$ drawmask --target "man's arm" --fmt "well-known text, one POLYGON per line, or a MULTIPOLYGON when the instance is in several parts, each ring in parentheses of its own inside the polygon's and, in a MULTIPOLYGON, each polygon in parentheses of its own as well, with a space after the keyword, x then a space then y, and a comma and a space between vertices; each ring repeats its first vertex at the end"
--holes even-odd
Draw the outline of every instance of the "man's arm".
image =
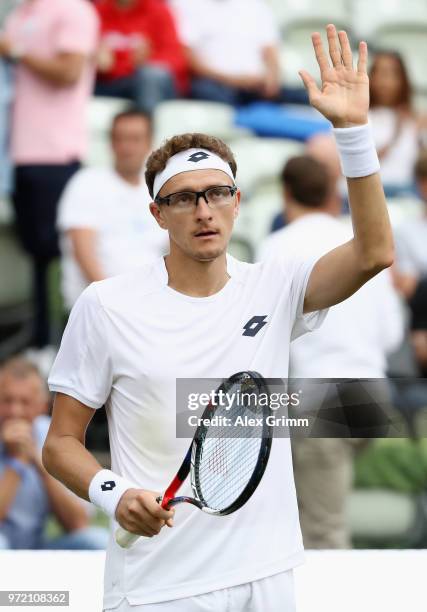
POLYGON ((265 78, 263 86, 263 94, 268 98, 273 98, 277 96, 280 90, 280 66, 279 55, 277 47, 272 45, 263 48, 262 54, 265 67, 265 78))
MULTIPOLYGON (((89 500, 89 486, 94 477, 102 468, 95 458, 84 446, 86 429, 94 414, 94 410, 68 395, 57 393, 50 428, 43 449, 43 463, 47 471, 83 499, 89 500)), ((129 488, 120 499, 114 517, 122 527, 133 533, 150 537, 158 533, 165 524, 172 527, 172 519, 174 512, 163 510, 156 500, 158 493, 139 489, 129 488)))
POLYGON ((78 81, 81 76, 87 56, 83 54, 79 53, 64 52, 58 53, 52 58, 43 58, 28 54, 21 55, 19 49, 14 49, 12 45, 6 38, 0 39, 0 56, 11 59, 19 60, 21 64, 26 67, 39 77, 54 85, 63 87, 72 85, 78 81))
POLYGON ((0 522, 4 520, 7 517, 9 510, 12 505, 18 491, 21 481, 21 475, 12 468, 7 467, 0 478, 0 522))
POLYGON ((0 521, 4 520, 7 516, 10 508, 13 503, 21 483, 22 477, 21 470, 25 470, 26 466, 30 464, 32 453, 32 446, 31 427, 27 421, 20 419, 9 419, 3 425, 0 431, 0 438, 6 450, 6 457, 17 461, 20 468, 18 471, 13 467, 7 466, 0 479, 0 521))
POLYGON ((66 231, 71 241, 75 258, 88 282, 95 282, 106 278, 96 254, 96 249, 97 231, 90 228, 76 228, 66 231))
POLYGON ((23 55, 20 59, 21 64, 28 68, 36 75, 54 85, 65 87, 75 84, 81 77, 86 59, 85 55, 77 53, 59 53, 51 59, 40 58, 33 55, 23 55))
POLYGON ((51 509, 53 513, 65 531, 69 532, 87 527, 89 523, 89 517, 86 509, 79 499, 69 493, 64 486, 49 474, 44 467, 38 453, 34 463, 42 479, 49 501, 51 509))
MULTIPOLYGON (((347 179, 354 235, 352 240, 326 254, 316 263, 311 274, 305 295, 304 313, 329 307, 343 301, 354 293, 365 283, 383 269, 389 267, 393 262, 393 237, 384 194, 379 174, 375 173, 368 176, 347 179)), ((321 112, 337 128, 345 128, 365 125, 368 121, 369 97, 369 80, 367 74, 367 43, 360 43, 358 67, 354 70, 352 54, 346 32, 339 32, 338 37, 334 26, 328 25, 327 30, 331 67, 324 51, 319 33, 313 34, 312 40, 322 79, 322 90, 318 88, 314 79, 304 70, 300 74, 309 94, 311 104, 321 112)))

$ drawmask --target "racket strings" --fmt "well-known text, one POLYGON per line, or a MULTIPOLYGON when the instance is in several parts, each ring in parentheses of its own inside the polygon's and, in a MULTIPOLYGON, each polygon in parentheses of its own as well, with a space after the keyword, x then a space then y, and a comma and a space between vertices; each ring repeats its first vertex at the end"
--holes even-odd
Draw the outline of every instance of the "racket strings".
MULTIPOLYGON (((238 425, 226 425, 222 427, 216 426, 208 429, 201 448, 197 469, 197 483, 200 495, 206 505, 215 510, 222 510, 228 507, 237 499, 247 486, 253 474, 257 464, 262 443, 263 425, 246 426, 242 427, 238 425)), ((255 401, 255 406, 241 400, 234 401, 230 409, 220 406, 215 409, 215 416, 227 418, 233 424, 238 417, 248 416, 253 418, 263 413, 255 401)), ((253 384, 249 390, 247 385, 245 392, 257 397, 259 392, 253 384)), ((231 396, 235 388, 228 391, 231 396)))

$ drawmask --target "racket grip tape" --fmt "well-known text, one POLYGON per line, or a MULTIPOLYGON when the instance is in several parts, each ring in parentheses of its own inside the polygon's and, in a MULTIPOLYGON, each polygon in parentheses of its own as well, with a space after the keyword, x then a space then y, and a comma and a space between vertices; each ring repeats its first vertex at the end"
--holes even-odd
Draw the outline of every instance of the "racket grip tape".
POLYGON ((123 548, 130 548, 136 541, 140 536, 136 534, 131 533, 119 526, 115 533, 115 537, 117 544, 123 548))

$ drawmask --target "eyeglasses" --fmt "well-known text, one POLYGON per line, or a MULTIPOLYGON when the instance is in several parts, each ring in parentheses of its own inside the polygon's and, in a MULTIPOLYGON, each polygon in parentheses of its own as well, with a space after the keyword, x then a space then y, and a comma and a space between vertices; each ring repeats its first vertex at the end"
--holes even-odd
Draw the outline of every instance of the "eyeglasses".
POLYGON ((173 210, 179 212, 186 212, 194 209, 197 205, 200 197, 202 197, 211 209, 216 209, 224 207, 232 203, 233 198, 237 191, 237 186, 215 186, 203 191, 195 192, 191 191, 177 192, 164 197, 157 196, 154 201, 158 204, 167 204, 173 210))

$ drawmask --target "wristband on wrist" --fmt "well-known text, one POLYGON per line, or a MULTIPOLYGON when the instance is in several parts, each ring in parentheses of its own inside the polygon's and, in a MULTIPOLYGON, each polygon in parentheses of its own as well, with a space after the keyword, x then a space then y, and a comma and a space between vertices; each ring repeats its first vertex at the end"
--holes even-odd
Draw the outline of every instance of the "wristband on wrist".
POLYGON ((114 519, 117 506, 121 498, 125 491, 131 488, 140 488, 108 469, 103 469, 96 473, 89 486, 88 495, 91 502, 105 512, 109 516, 114 519))
POLYGON ((22 461, 15 457, 11 457, 6 460, 5 465, 10 468, 18 474, 22 480, 24 479, 27 473, 28 467, 29 466, 22 461))
POLYGON ((335 137, 340 158, 343 175, 349 178, 365 177, 379 172, 380 166, 370 125, 366 124, 364 125, 346 128, 334 128, 333 130, 335 137))

